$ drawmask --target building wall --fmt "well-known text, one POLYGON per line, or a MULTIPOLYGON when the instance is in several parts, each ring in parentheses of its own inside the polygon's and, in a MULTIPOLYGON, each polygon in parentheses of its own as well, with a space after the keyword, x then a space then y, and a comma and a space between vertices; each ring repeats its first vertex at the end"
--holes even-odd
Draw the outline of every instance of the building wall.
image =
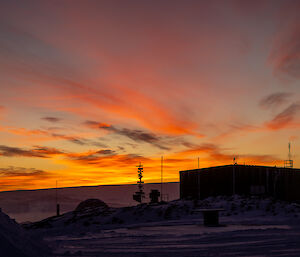
POLYGON ((242 195, 266 195, 273 196, 280 199, 289 201, 300 200, 300 169, 283 168, 260 166, 234 165, 228 165, 185 171, 180 171, 180 195, 181 199, 203 199, 210 196, 239 194, 242 195))

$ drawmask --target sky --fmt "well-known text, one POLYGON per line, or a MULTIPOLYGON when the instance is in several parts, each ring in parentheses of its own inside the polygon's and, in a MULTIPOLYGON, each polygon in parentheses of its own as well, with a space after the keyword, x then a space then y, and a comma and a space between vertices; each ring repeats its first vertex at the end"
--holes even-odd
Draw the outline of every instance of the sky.
POLYGON ((163 182, 179 181, 179 170, 197 169, 199 157, 199 167, 232 164, 235 157, 238 164, 281 166, 288 157, 288 145, 290 141, 294 167, 300 168, 300 4, 297 0, 277 0, 179 1, 175 0, 157 1, 135 0, 120 1, 64 0, 34 1, 0 0, 0 191, 24 189, 53 188, 57 180, 60 187, 73 186, 137 183, 137 166, 140 162, 144 167, 144 182, 160 182, 161 170, 161 155, 164 159, 163 172, 163 182))

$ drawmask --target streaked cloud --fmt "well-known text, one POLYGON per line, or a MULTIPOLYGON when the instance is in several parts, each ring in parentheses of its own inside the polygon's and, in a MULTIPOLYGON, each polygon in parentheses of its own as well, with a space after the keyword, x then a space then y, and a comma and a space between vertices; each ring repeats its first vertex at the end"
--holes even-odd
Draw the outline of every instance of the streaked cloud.
MULTIPOLYGON (((300 110, 300 104, 298 103, 294 103, 288 106, 288 107, 278 114, 270 121, 265 124, 267 128, 271 129, 272 130, 277 130, 285 128, 291 126, 296 125, 295 123, 295 119, 300 110)), ((300 124, 298 120, 296 123, 300 124)))
POLYGON ((52 148, 37 146, 31 149, 25 149, 17 147, 13 147, 2 145, 0 145, 0 156, 11 157, 31 157, 46 158, 50 158, 51 156, 64 154, 63 153, 63 152, 55 148, 52 148))
POLYGON ((97 121, 93 121, 87 120, 89 121, 85 121, 83 124, 91 128, 95 129, 99 129, 109 128, 112 126, 110 125, 105 123, 95 122, 97 121))
POLYGON ((33 168, 29 168, 19 167, 9 166, 11 167, 4 168, 0 168, 0 176, 3 177, 27 177, 32 176, 36 177, 45 176, 46 174, 46 172, 42 170, 40 170, 33 168))
POLYGON ((153 133, 138 129, 118 128, 114 126, 103 123, 92 121, 88 121, 84 122, 84 124, 91 128, 102 129, 106 130, 112 133, 126 137, 136 142, 142 142, 147 143, 164 150, 168 150, 170 149, 166 146, 162 144, 164 144, 164 138, 160 137, 153 133))
POLYGON ((267 109, 271 108, 278 107, 287 102, 292 95, 291 93, 283 92, 278 92, 269 95, 261 99, 261 100, 259 103, 259 105, 263 108, 267 109))
POLYGON ((92 151, 84 153, 74 153, 68 154, 65 156, 65 160, 68 161, 82 165, 90 165, 94 167, 103 167, 101 168, 113 167, 117 168, 118 167, 127 167, 132 165, 136 166, 139 162, 148 162, 150 159, 137 154, 117 154, 115 151, 107 149, 109 150, 104 150, 92 151))
POLYGON ((56 123, 61 121, 61 119, 60 118, 47 116, 48 117, 42 117, 41 119, 49 122, 56 123))

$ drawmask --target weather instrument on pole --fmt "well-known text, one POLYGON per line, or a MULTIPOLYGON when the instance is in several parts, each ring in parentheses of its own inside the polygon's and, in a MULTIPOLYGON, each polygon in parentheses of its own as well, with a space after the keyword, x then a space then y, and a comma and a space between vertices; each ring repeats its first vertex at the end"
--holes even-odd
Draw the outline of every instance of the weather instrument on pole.
POLYGON ((289 149, 288 156, 288 160, 284 160, 284 167, 287 168, 293 168, 293 162, 291 152, 291 144, 289 141, 288 146, 288 151, 289 149))
POLYGON ((145 194, 143 190, 143 184, 144 182, 142 181, 143 175, 143 167, 140 162, 140 164, 139 164, 138 168, 138 178, 139 180, 137 182, 138 186, 138 190, 133 196, 133 200, 138 201, 136 202, 142 203, 143 198, 145 198, 145 194))

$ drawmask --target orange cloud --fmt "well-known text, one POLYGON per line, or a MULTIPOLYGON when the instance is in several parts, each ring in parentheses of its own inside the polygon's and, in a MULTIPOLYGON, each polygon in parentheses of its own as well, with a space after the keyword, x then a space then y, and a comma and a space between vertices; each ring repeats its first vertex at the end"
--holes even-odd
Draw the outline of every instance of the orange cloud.
POLYGON ((30 168, 18 167, 11 166, 6 168, 0 168, 0 190, 3 191, 15 190, 30 189, 36 189, 46 187, 53 187, 53 181, 55 178, 48 172, 34 168, 30 168))
POLYGON ((181 157, 193 156, 195 160, 195 158, 200 156, 201 162, 201 167, 203 167, 203 164, 207 166, 216 165, 232 164, 234 162, 234 158, 240 163, 244 163, 256 165, 268 165, 276 163, 277 165, 283 163, 283 161, 274 156, 270 155, 258 155, 248 154, 228 153, 228 149, 227 151, 214 144, 202 144, 202 145, 191 147, 193 148, 178 153, 174 156, 181 157))
POLYGON ((300 124, 300 123, 295 122, 296 115, 300 110, 300 104, 296 103, 293 103, 285 109, 280 113, 276 115, 273 119, 265 124, 266 127, 272 130, 277 130, 282 129, 288 127, 298 127, 300 124))

